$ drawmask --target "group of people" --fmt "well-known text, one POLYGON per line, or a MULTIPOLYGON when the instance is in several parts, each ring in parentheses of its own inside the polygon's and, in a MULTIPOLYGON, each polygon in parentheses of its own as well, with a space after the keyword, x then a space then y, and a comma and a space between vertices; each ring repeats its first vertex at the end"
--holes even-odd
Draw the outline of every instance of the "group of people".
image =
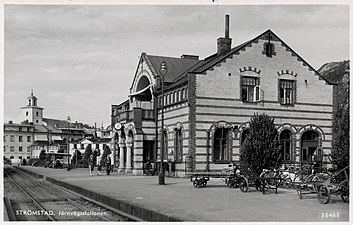
POLYGON ((99 151, 97 151, 95 150, 90 156, 88 162, 89 168, 89 172, 91 177, 94 170, 94 167, 97 167, 97 175, 101 175, 102 166, 105 166, 106 171, 106 175, 110 175, 111 169, 112 169, 111 160, 110 156, 108 154, 102 161, 102 156, 99 151))

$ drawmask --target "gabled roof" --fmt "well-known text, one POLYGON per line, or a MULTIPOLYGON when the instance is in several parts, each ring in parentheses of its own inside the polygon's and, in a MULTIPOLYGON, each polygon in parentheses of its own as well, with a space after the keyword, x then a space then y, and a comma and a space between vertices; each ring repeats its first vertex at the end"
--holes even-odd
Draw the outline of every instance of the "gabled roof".
POLYGON ((163 61, 165 61, 167 65, 167 73, 165 76, 165 82, 169 83, 172 82, 178 77, 182 74, 186 72, 192 67, 201 61, 195 59, 181 58, 168 57, 162 56, 146 55, 146 60, 148 64, 153 67, 156 73, 160 76, 161 76, 160 71, 160 67, 163 61))
POLYGON ((317 76, 321 79, 325 80, 327 83, 332 84, 322 76, 310 65, 301 57, 293 50, 283 41, 275 34, 269 29, 256 37, 244 43, 233 48, 227 53, 219 55, 215 54, 210 56, 209 57, 204 59, 203 63, 192 71, 189 72, 196 73, 203 73, 205 72, 219 63, 223 61, 227 58, 232 56, 234 54, 238 54, 246 48, 252 45, 252 43, 257 43, 259 39, 269 40, 268 39, 269 37, 273 41, 280 41, 285 48, 292 53, 292 56, 297 58, 298 61, 302 61, 304 65, 309 67, 309 70, 314 71, 317 76))
POLYGON ((347 61, 336 62, 332 62, 322 65, 318 71, 321 75, 331 83, 337 84, 343 77, 346 73, 349 73, 350 66, 349 65, 349 60, 345 60, 347 61))
POLYGON ((50 126, 58 128, 68 128, 69 123, 67 122, 69 121, 63 120, 54 119, 48 118, 43 118, 43 122, 47 123, 50 126))

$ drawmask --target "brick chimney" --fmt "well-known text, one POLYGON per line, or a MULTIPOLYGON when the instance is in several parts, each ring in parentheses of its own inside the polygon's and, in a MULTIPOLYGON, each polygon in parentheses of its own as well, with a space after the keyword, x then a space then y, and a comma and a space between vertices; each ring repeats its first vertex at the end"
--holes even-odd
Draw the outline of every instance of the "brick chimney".
POLYGON ((229 15, 226 15, 225 18, 225 38, 221 37, 217 39, 217 51, 218 55, 224 54, 230 51, 231 49, 232 40, 233 39, 229 38, 229 15))

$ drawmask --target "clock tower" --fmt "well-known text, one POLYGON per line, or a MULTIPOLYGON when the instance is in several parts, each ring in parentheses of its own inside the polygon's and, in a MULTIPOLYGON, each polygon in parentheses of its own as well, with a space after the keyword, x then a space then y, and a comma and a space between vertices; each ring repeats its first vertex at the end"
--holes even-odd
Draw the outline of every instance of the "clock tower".
POLYGON ((21 108, 22 110, 22 115, 23 121, 27 121, 34 124, 35 125, 42 125, 43 121, 43 108, 37 106, 37 99, 33 94, 33 90, 31 90, 31 94, 27 99, 27 106, 21 108))

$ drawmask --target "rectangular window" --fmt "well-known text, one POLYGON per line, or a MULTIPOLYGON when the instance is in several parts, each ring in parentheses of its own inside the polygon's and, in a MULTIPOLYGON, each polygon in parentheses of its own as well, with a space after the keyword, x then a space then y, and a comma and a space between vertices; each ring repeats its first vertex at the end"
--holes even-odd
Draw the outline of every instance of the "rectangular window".
POLYGON ((99 149, 99 144, 96 144, 96 149, 99 149))
POLYGON ((281 104, 290 105, 294 104, 294 97, 293 99, 294 93, 294 81, 288 80, 280 80, 279 87, 279 100, 281 104))
POLYGON ((21 152, 23 151, 23 147, 21 146, 20 145, 18 151, 21 152))
POLYGON ((15 136, 14 135, 10 135, 10 142, 15 142, 15 136))
POLYGON ((10 152, 14 152, 14 146, 10 146, 10 152))
POLYGON ((19 136, 19 142, 23 142, 23 137, 21 136, 19 136))
POLYGON ((27 152, 30 152, 30 147, 27 147, 27 152))
POLYGON ((242 101, 245 102, 255 102, 260 100, 260 96, 259 79, 254 77, 242 77, 242 83, 241 87, 242 93, 242 101))
POLYGON ((27 136, 27 142, 31 142, 31 136, 27 136))

